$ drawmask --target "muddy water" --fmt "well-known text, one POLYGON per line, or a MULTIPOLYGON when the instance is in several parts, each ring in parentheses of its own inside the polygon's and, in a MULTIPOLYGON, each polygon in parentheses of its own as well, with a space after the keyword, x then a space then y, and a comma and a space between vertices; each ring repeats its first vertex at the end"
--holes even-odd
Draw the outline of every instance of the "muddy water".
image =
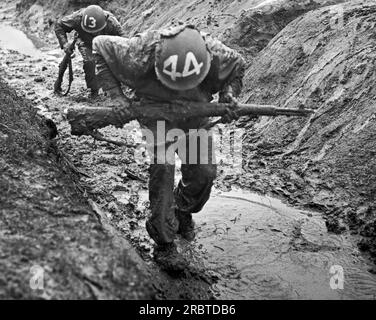
POLYGON ((218 282, 213 289, 219 299, 374 299, 376 295, 376 276, 368 272, 370 265, 361 257, 354 240, 350 236, 329 234, 326 229, 324 221, 320 214, 299 210, 286 206, 278 200, 238 190, 224 193, 215 192, 202 212, 195 216, 199 236, 194 246, 197 254, 201 256, 203 265, 208 270, 212 270, 218 278, 218 282), (334 275, 329 272, 332 266, 342 266, 344 274, 344 289, 332 290, 329 279, 334 275))
POLYGON ((26 55, 35 56, 39 56, 40 52, 35 46, 33 42, 27 37, 25 33, 11 26, 4 24, 0 24, 0 47, 6 49, 14 50, 26 55))
MULTIPOLYGON (((216 283, 212 289, 217 299, 366 299, 376 299, 376 276, 368 272, 373 267, 359 252, 354 238, 349 235, 339 235, 328 233, 321 214, 289 207, 276 199, 240 190, 225 192, 215 190, 202 212, 193 215, 196 223, 197 239, 191 244, 179 238, 178 243, 179 250, 191 261, 191 267, 216 279, 216 283), (343 288, 331 288, 332 266, 336 270, 343 269, 343 288)), ((144 244, 149 241, 143 222, 139 224, 140 228, 134 231, 132 236, 141 239, 144 244)), ((128 203, 130 199, 122 191, 113 194, 122 202, 128 203)), ((139 204, 144 204, 148 197, 146 191, 138 191, 139 204)))

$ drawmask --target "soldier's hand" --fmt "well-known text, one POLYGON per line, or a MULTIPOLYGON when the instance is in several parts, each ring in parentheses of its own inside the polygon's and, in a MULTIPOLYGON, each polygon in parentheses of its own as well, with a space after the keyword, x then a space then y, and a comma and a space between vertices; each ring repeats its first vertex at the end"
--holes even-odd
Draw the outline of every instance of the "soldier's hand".
POLYGON ((128 108, 129 106, 129 102, 127 98, 123 96, 116 96, 111 98, 111 106, 119 108, 128 108))
POLYGON ((129 121, 131 117, 130 106, 130 101, 124 96, 120 95, 112 97, 111 100, 111 106, 113 109, 119 121, 119 125, 116 127, 122 127, 125 123, 129 121))
POLYGON ((233 96, 231 92, 227 92, 220 94, 219 101, 221 103, 227 103, 231 105, 226 109, 226 113, 222 118, 222 123, 230 123, 235 120, 239 120, 239 116, 236 112, 236 109, 238 105, 238 103, 237 99, 233 96))
POLYGON ((63 47, 63 51, 67 54, 71 55, 72 57, 73 51, 70 47, 69 43, 66 43, 63 47))
POLYGON ((125 99, 125 96, 123 92, 120 87, 115 87, 110 89, 109 89, 105 91, 106 95, 110 97, 113 100, 115 100, 119 97, 124 97, 125 99))

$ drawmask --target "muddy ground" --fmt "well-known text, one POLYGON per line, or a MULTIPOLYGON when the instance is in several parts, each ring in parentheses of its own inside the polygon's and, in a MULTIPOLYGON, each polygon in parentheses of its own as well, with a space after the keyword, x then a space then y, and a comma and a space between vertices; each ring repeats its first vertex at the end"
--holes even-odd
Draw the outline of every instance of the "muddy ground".
MULTIPOLYGON (((45 54, 25 44, 19 51, 26 50, 28 56, 14 50, 1 49, 1 76, 7 83, 1 82, 1 206, 1 277, 0 294, 1 298, 86 299, 208 299, 214 296, 209 287, 212 282, 211 276, 193 269, 177 277, 162 272, 150 259, 142 259, 123 233, 124 227, 132 227, 141 213, 136 210, 132 202, 123 206, 112 194, 113 189, 120 185, 124 191, 128 185, 137 189, 138 184, 132 184, 131 151, 117 150, 105 143, 94 143, 92 138, 78 139, 70 136, 67 124, 64 120, 64 107, 86 102, 82 70, 79 63, 75 64, 76 84, 68 98, 53 97, 52 90, 56 69, 62 54, 40 39, 41 48, 45 54), (45 269, 45 290, 30 290, 31 269, 35 265, 45 269), (57 138, 50 140, 44 116, 57 124, 59 133, 57 138)), ((10 6, 0 7, 1 15, 5 10, 6 24, 13 23, 14 6, 9 2, 10 6)), ((140 244, 141 251, 149 253, 152 249, 150 240, 147 245, 140 244)), ((145 189, 145 182, 140 182, 139 186, 145 189)))
MULTIPOLYGON (((324 285, 315 287, 316 293, 304 292, 312 279, 306 273, 299 285, 289 274, 304 273, 308 264, 320 268, 308 274, 318 274, 332 263, 340 260, 357 274, 351 294, 341 298, 373 297, 375 288, 374 280, 368 272, 375 270, 361 259, 361 255, 351 243, 360 242, 360 248, 372 253, 375 247, 374 213, 375 173, 373 98, 371 87, 372 71, 364 66, 373 61, 368 51, 373 37, 372 29, 374 4, 370 1, 358 1, 353 5, 340 6, 346 12, 345 27, 340 33, 335 27, 337 9, 325 8, 302 15, 318 7, 345 1, 268 1, 269 7, 254 8, 266 1, 212 1, 174 2, 150 1, 140 6, 131 0, 126 5, 120 0, 107 3, 124 24, 124 29, 131 33, 158 26, 169 17, 197 23, 243 53, 249 62, 242 102, 274 103, 280 106, 296 107, 300 102, 318 110, 318 117, 307 120, 288 118, 241 120, 236 130, 244 128, 242 174, 230 173, 222 166, 216 184, 216 190, 225 192, 236 186, 262 194, 269 194, 301 207, 317 211, 312 213, 296 214, 294 210, 287 210, 288 217, 280 221, 268 212, 250 225, 250 221, 241 221, 235 210, 246 211, 243 205, 233 201, 234 215, 221 217, 227 229, 240 220, 238 234, 251 237, 244 247, 255 249, 238 253, 256 260, 254 268, 245 270, 244 278, 239 266, 231 266, 231 255, 218 254, 233 247, 226 247, 221 225, 214 223, 216 203, 223 200, 220 194, 213 194, 214 204, 208 203, 208 220, 199 216, 202 233, 195 248, 182 243, 178 247, 194 261, 192 271, 179 281, 159 272, 150 275, 157 278, 157 297, 172 298, 182 288, 180 298, 204 297, 257 298, 279 298, 314 298, 318 292, 329 298, 340 298, 325 291, 324 285), (223 266, 204 261, 209 251, 209 256, 230 264, 222 270, 223 266), (236 293, 238 287, 248 288, 251 284, 255 295, 236 293), (317 215, 324 218, 326 223, 305 221, 317 215), (286 264, 272 264, 282 257, 288 257, 286 264), (309 225, 318 234, 304 233, 309 225), (276 271, 285 269, 287 273, 282 276, 276 271), (220 279, 230 280, 223 284, 220 279)), ((56 139, 56 147, 69 161, 71 171, 73 167, 78 195, 94 200, 101 210, 97 210, 110 237, 129 241, 136 249, 146 270, 157 270, 151 260, 152 244, 144 229, 144 222, 147 215, 147 163, 136 163, 133 148, 120 148, 104 142, 96 142, 90 137, 71 137, 63 110, 72 106, 89 105, 79 54, 74 61, 75 79, 69 97, 56 97, 51 94, 58 64, 62 56, 53 33, 53 23, 56 16, 80 6, 82 2, 48 1, 21 1, 18 7, 18 19, 15 18, 16 8, 10 1, 0 11, 4 23, 25 30, 36 46, 26 55, 7 49, 0 49, 3 57, 0 68, 5 80, 44 115, 54 120, 58 127, 59 135, 56 139)), ((120 129, 109 127, 102 131, 107 137, 130 144, 140 142, 137 122, 133 122, 120 129)), ((280 214, 266 199, 262 198, 272 212, 280 214)), ((261 208, 251 207, 256 216, 263 212, 261 208)), ((239 245, 238 239, 231 245, 239 245)))
POLYGON ((29 101, 21 98, 0 79, 1 131, 1 156, 0 160, 1 182, 1 210, 0 223, 1 227, 0 298, 24 299, 37 298, 49 299, 108 298, 136 299, 153 297, 153 291, 145 269, 137 265, 132 248, 113 243, 112 238, 105 231, 100 221, 82 195, 76 174, 62 152, 58 148, 55 141, 49 139, 54 134, 46 124, 44 119, 39 117, 29 101), (45 290, 32 290, 29 285, 33 274, 32 268, 44 267, 45 290))
POLYGON ((118 233, 108 220, 107 214, 98 203, 88 202, 89 198, 98 200, 89 186, 80 181, 81 171, 74 165, 72 160, 60 144, 50 140, 51 132, 44 119, 37 115, 31 101, 20 96, 1 81, 1 165, 1 266, 0 297, 19 299, 39 298, 46 299, 177 299, 210 298, 212 295, 209 290, 210 279, 203 282, 194 274, 187 274, 175 279, 159 271, 152 263, 146 264, 123 235, 118 233), (31 269, 36 266, 44 267, 44 290, 31 290, 29 284, 33 275, 31 269))

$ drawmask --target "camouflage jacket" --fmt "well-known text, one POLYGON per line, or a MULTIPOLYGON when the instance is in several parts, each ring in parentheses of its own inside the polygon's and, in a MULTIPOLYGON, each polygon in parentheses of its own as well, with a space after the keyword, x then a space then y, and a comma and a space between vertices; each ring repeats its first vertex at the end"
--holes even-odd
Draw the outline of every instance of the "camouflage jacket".
MULTIPOLYGON (((86 46, 91 47, 94 36, 91 34, 84 31, 81 26, 82 15, 84 9, 79 9, 81 10, 76 11, 69 15, 62 18, 56 23, 55 28, 55 33, 58 39, 61 49, 67 42, 67 34, 74 30, 78 33, 78 35, 81 40, 86 46)), ((105 28, 99 32, 100 35, 104 35, 125 36, 124 32, 120 24, 113 14, 107 11, 104 11, 107 18, 107 24, 105 28)))
POLYGON ((99 36, 94 39, 93 44, 93 48, 96 58, 98 77, 102 89, 106 91, 115 88, 120 88, 122 83, 135 90, 136 96, 168 101, 175 99, 185 99, 195 101, 211 101, 214 93, 221 92, 230 86, 232 88, 234 96, 238 96, 243 86, 242 81, 245 68, 245 62, 241 55, 223 44, 218 40, 208 35, 202 34, 212 55, 212 59, 210 71, 202 83, 196 88, 184 91, 174 91, 167 88, 157 79, 154 66, 155 62, 155 54, 156 46, 166 30, 158 31, 146 31, 131 38, 124 38, 109 36, 99 36))

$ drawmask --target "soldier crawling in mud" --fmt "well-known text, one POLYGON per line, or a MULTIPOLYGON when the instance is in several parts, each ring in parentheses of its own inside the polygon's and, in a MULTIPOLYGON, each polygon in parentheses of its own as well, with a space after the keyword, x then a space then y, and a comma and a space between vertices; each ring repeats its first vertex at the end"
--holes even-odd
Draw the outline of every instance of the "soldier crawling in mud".
POLYGON ((90 96, 94 98, 98 95, 98 84, 95 72, 95 61, 92 52, 92 42, 94 38, 99 35, 107 35, 124 36, 124 33, 120 24, 113 14, 107 11, 105 11, 99 6, 95 5, 91 5, 86 8, 82 9, 62 18, 56 23, 55 30, 60 46, 65 52, 65 53, 72 54, 66 35, 74 30, 78 33, 78 38, 77 45, 83 59, 83 66, 87 88, 91 89, 90 96))
MULTIPOLYGON (((133 89, 137 98, 149 102, 183 100, 209 102, 213 99, 212 95, 219 92, 219 100, 236 106, 237 102, 235 98, 241 92, 245 63, 241 55, 210 36, 202 33, 192 26, 180 25, 165 30, 149 31, 128 39, 114 36, 97 36, 93 42, 93 48, 96 59, 99 82, 103 90, 109 94, 115 106, 119 106, 119 117, 126 114, 130 105, 120 88, 122 83, 133 89)), ((209 136, 205 144, 200 142, 199 150, 194 150, 199 159, 190 163, 182 160, 182 179, 174 191, 174 164, 157 162, 158 152, 154 150, 154 161, 150 166, 149 196, 151 212, 151 216, 145 225, 148 232, 157 245, 154 250, 154 259, 165 269, 175 271, 184 270, 189 263, 177 250, 174 240, 177 234, 189 241, 195 238, 194 222, 191 215, 200 211, 209 198, 213 182, 216 176, 216 166, 213 154, 213 139, 209 136), (206 163, 199 163, 203 152, 207 153, 206 163)), ((166 131, 176 128, 185 131, 202 128, 208 123, 208 118, 191 117, 193 118, 175 119, 165 123, 166 131)), ((157 137, 157 122, 140 119, 141 126, 148 128, 157 137)), ((228 112, 223 118, 223 122, 230 122, 238 117, 233 108, 228 108, 228 112)), ((190 154, 188 140, 186 154, 190 154)), ((157 150, 155 140, 152 148, 157 150)))

